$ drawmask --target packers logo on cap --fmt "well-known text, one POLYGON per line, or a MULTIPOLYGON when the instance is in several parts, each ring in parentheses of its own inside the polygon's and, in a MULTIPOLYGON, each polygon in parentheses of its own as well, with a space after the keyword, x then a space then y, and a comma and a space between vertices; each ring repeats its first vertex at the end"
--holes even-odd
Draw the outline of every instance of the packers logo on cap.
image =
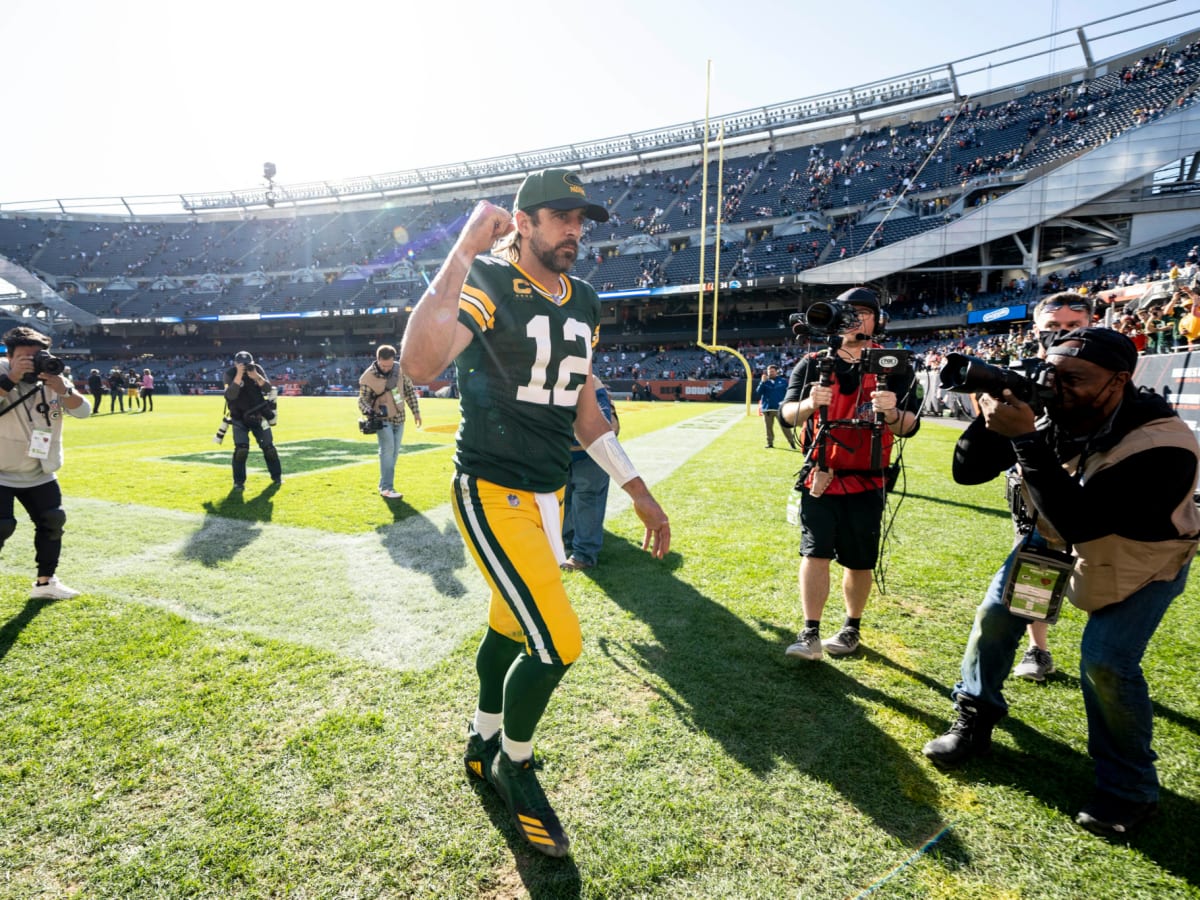
POLYGON ((583 183, 577 173, 563 169, 547 169, 542 171, 529 174, 522 184, 515 199, 516 208, 527 212, 540 207, 547 207, 560 210, 583 209, 588 217, 599 222, 606 222, 610 216, 604 207, 589 200, 583 183))
POLYGON ((575 173, 568 172, 563 177, 563 181, 567 184, 568 188, 571 192, 582 196, 586 196, 585 189, 581 180, 575 173))

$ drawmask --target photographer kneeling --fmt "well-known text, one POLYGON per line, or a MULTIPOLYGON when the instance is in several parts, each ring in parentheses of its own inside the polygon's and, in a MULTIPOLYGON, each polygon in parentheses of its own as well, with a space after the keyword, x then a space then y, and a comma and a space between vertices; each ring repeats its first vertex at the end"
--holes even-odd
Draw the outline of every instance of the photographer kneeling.
POLYGON ((249 450, 249 436, 253 435, 262 452, 273 484, 278 485, 282 482, 281 463, 274 443, 271 429, 275 418, 274 392, 264 370, 256 363, 249 352, 241 351, 234 355, 234 366, 225 372, 225 394, 234 437, 234 451, 232 461, 234 490, 244 490, 249 450))
POLYGON ((77 392, 65 374, 64 362, 49 354, 50 338, 29 327, 15 327, 2 336, 9 358, 0 361, 0 548, 15 531, 14 500, 20 502, 35 525, 34 540, 37 575, 29 596, 36 599, 68 599, 80 593, 59 581, 55 574, 61 551, 63 529, 66 519, 56 473, 63 463, 63 412, 77 418, 87 418, 92 411, 89 402, 77 392))
POLYGON ((1067 600, 1089 613, 1081 644, 1081 683, 1088 724, 1088 748, 1095 765, 1096 787, 1093 799, 1076 817, 1077 824, 1100 835, 1125 835, 1156 812, 1159 787, 1151 744, 1153 712, 1140 661, 1170 602, 1183 591, 1200 532, 1200 516, 1193 501, 1200 451, 1192 431, 1160 396, 1131 385, 1138 352, 1130 339, 1109 329, 1088 327, 1058 335, 1046 353, 1046 414, 1036 431, 1034 410, 1006 388, 1000 398, 980 395, 981 414, 966 430, 954 450, 953 477, 960 484, 982 484, 1019 461, 1021 488, 1038 519, 1030 547, 1016 547, 994 578, 978 609, 952 696, 958 716, 947 733, 925 744, 923 753, 938 765, 951 767, 990 750, 993 726, 1008 712, 1002 689, 1028 621, 1008 608, 1030 572, 1060 569, 1067 600))
POLYGON ((378 442, 380 466, 379 494, 386 499, 400 499, 403 495, 393 489, 396 461, 401 445, 405 421, 405 403, 412 412, 415 423, 419 429, 422 423, 417 395, 413 384, 396 363, 396 348, 387 344, 377 347, 375 360, 359 378, 359 408, 364 418, 360 420, 360 430, 365 434, 375 434, 378 442))

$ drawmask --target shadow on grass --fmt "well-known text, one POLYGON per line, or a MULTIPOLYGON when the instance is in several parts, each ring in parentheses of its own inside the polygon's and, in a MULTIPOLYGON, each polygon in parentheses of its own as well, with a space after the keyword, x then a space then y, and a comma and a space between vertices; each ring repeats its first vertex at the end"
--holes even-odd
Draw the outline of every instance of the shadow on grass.
MULTIPOLYGON (((1071 821, 1090 797, 1095 780, 1092 758, 1032 727, 1010 713, 997 725, 997 732, 1007 732, 1017 746, 1015 750, 997 743, 991 756, 944 773, 964 783, 981 782, 1005 785, 1035 797, 1071 821)), ((1200 885, 1200 803, 1167 790, 1161 793, 1159 818, 1130 842, 1131 847, 1153 861, 1156 865, 1193 885, 1200 885)), ((931 737, 942 732, 954 719, 948 689, 937 681, 864 647, 861 654, 864 658, 889 667, 930 688, 946 698, 946 716, 940 717, 918 714, 921 719, 931 723, 931 737)), ((1030 689, 1060 691, 1077 696, 1082 706, 1079 677, 1057 671, 1041 684, 1023 686, 1030 689)), ((1152 701, 1155 715, 1200 734, 1198 721, 1152 701)))
MULTIPOLYGON (((832 787, 885 831, 915 849, 947 825, 935 805, 939 790, 913 754, 868 719, 869 706, 884 706, 927 722, 933 717, 853 679, 840 665, 800 662, 784 657, 785 640, 764 637, 716 601, 675 577, 681 559, 672 553, 662 565, 645 566, 640 548, 609 535, 603 566, 588 573, 613 601, 646 623, 654 632, 655 644, 645 645, 601 641, 604 652, 620 666, 622 656, 635 655, 642 669, 669 683, 672 695, 659 694, 674 706, 680 718, 719 742, 729 756, 751 771, 762 775, 785 763, 832 787), (629 591, 628 571, 637 571, 637 590, 629 591)), ((963 861, 966 853, 951 830, 937 845, 941 856, 963 861)), ((623 666, 634 677, 645 678, 635 667, 623 666)))
POLYGON ((262 530, 261 523, 271 521, 273 513, 273 498, 281 486, 272 482, 256 497, 247 500, 244 491, 233 490, 219 502, 205 501, 203 505, 205 516, 200 526, 189 538, 182 551, 183 558, 197 561, 210 568, 231 559, 257 539, 262 530))
POLYGON ((498 832, 504 836, 524 887, 533 900, 565 900, 581 896, 581 875, 571 855, 557 859, 549 857, 535 850, 517 829, 504 802, 491 786, 484 782, 474 781, 473 788, 485 812, 498 832))
MULTIPOLYGON (((1016 745, 1016 749, 995 743, 990 757, 971 761, 961 768, 947 771, 948 776, 965 783, 983 782, 1010 787, 1033 796, 1071 821, 1090 798, 1095 783, 1091 758, 1009 715, 997 727, 997 732, 1008 732, 1016 745)), ((1200 803, 1164 789, 1160 794, 1160 815, 1141 832, 1125 843, 1163 870, 1169 872, 1195 886, 1200 886, 1200 803)), ((952 712, 948 701, 945 725, 951 721, 952 712)))
POLYGON ((381 543, 397 567, 428 576, 439 595, 452 598, 462 598, 468 590, 457 575, 465 561, 465 551, 462 538, 452 518, 441 531, 436 524, 401 500, 387 500, 387 504, 393 516, 393 524, 375 528, 381 543))
POLYGON ((1008 509, 1002 509, 957 501, 941 497, 910 493, 906 493, 903 497, 907 500, 917 500, 940 504, 968 510, 988 516, 1006 519, 1011 519, 1011 514, 1008 509))
POLYGON ((59 601, 55 599, 41 599, 29 598, 20 612, 14 616, 0 628, 0 661, 5 657, 22 632, 44 608, 59 601))

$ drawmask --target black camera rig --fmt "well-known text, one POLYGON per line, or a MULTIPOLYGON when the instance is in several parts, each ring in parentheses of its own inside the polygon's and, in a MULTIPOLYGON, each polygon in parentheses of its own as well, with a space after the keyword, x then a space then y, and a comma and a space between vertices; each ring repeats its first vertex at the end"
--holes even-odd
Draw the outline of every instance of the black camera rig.
POLYGON ((832 301, 819 301, 812 304, 806 312, 798 312, 790 315, 788 320, 792 331, 798 337, 820 335, 836 336, 850 328, 859 321, 859 311, 850 304, 834 300, 832 301))

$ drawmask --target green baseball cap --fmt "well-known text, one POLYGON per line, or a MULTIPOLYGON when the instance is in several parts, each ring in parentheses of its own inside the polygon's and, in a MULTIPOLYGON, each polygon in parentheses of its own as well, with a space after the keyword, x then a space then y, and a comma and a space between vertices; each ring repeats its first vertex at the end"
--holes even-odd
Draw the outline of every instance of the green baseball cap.
POLYGON ((543 207, 559 210, 583 209, 587 217, 598 222, 606 222, 609 218, 608 212, 603 206, 593 203, 587 198, 584 184, 576 173, 564 169, 552 168, 528 174, 516 195, 515 204, 517 209, 527 212, 543 207))

